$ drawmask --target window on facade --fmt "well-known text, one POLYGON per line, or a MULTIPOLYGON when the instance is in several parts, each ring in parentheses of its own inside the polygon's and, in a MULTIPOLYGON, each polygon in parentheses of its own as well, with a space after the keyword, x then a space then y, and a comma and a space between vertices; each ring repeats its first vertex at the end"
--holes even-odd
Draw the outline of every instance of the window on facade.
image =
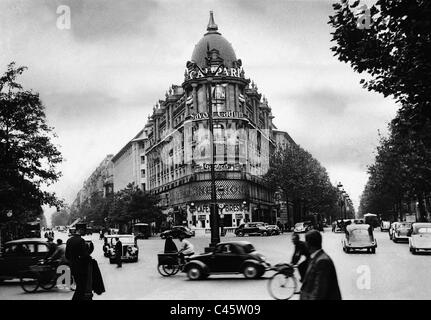
POLYGON ((211 89, 212 95, 212 99, 213 109, 214 111, 219 112, 226 111, 226 84, 218 84, 214 86, 212 86, 212 91, 211 89))
POLYGON ((145 164, 145 156, 141 156, 141 164, 145 164))

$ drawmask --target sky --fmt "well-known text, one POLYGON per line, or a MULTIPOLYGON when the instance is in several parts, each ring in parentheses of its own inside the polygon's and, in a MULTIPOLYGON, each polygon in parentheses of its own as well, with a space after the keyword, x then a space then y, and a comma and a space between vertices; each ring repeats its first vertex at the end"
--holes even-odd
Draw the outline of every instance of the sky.
POLYGON ((206 31, 210 10, 214 10, 214 17, 221 33, 232 45, 238 58, 242 60, 246 77, 254 81, 268 100, 277 128, 288 132, 295 141, 313 154, 327 170, 333 184, 341 182, 357 209, 361 193, 367 180, 367 166, 372 164, 378 142, 378 132, 387 133, 387 124, 395 115, 398 106, 390 99, 364 89, 359 83, 361 76, 331 54, 331 28, 327 23, 332 10, 331 0, 310 1, 238 0, 223 1, 197 0, 174 1, 130 0, 123 1, 111 0, 1 0, 0 5, 0 73, 4 72, 8 63, 12 61, 29 68, 20 79, 24 87, 38 92, 45 107, 48 121, 59 137, 54 140, 66 160, 58 167, 63 176, 51 189, 67 202, 71 203, 86 179, 107 154, 115 154, 145 125, 155 103, 164 97, 171 84, 182 84, 186 62, 190 59, 194 47, 206 31), (60 5, 70 9, 70 28, 65 28, 65 12, 60 5))

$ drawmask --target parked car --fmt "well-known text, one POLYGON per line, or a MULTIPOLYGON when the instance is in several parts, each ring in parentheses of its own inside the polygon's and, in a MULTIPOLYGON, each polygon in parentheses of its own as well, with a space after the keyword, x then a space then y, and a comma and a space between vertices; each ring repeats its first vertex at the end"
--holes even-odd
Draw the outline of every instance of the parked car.
MULTIPOLYGON (((116 239, 118 237, 122 244, 122 251, 121 260, 131 262, 137 262, 139 254, 139 249, 137 245, 135 235, 106 235, 105 238, 108 245, 104 254, 105 256, 109 257, 110 263, 116 263, 116 253, 115 249, 116 239)), ((105 244, 104 247, 105 250, 105 244)))
POLYGON ((391 225, 390 221, 382 221, 381 224, 380 228, 382 232, 385 231, 389 231, 391 225))
POLYGON ((246 241, 234 241, 230 242, 225 242, 217 244, 213 252, 192 256, 189 261, 185 266, 183 270, 187 275, 190 280, 196 280, 208 277, 211 274, 229 274, 242 273, 247 279, 257 278, 261 277, 265 272, 269 266, 264 256, 256 251, 252 244, 246 241))
POLYGON ((149 224, 145 223, 137 223, 133 225, 133 233, 137 239, 148 239, 151 235, 151 227, 149 224))
POLYGON ((49 248, 47 242, 36 238, 26 238, 24 239, 14 240, 5 243, 2 251, 0 254, 0 281, 19 278, 22 273, 29 270, 29 267, 37 264, 39 260, 44 259, 49 251, 49 248))
POLYGON ((411 229, 409 233, 410 237, 409 240, 409 248, 411 253, 414 254, 421 250, 427 251, 431 251, 431 223, 413 223, 411 229))
POLYGON ((250 223, 241 224, 237 229, 236 227, 235 232, 236 236, 241 237, 245 235, 257 235, 266 236, 270 235, 270 231, 265 225, 263 222, 248 222, 250 223))
POLYGON ((367 252, 375 254, 376 250, 377 244, 373 234, 373 229, 370 225, 366 224, 351 224, 346 227, 345 237, 342 241, 343 251, 349 253, 358 250, 367 250, 367 252))
POLYGON ((299 233, 303 233, 308 231, 312 229, 313 229, 313 224, 312 226, 311 221, 306 221, 304 222, 300 222, 295 224, 294 228, 294 232, 299 233))
POLYGON ((195 235, 194 231, 193 231, 189 228, 185 226, 173 226, 172 229, 164 231, 160 234, 161 238, 164 239, 169 236, 172 236, 172 238, 178 238, 181 233, 184 237, 189 238, 195 235))
POLYGON ((400 222, 399 224, 398 222, 393 231, 392 240, 395 242, 404 241, 408 241, 409 237, 409 235, 412 225, 412 223, 408 222, 400 222))
POLYGON ((400 223, 401 222, 393 222, 390 227, 389 230, 389 236, 390 240, 393 240, 393 235, 396 228, 400 223))
POLYGON ((280 228, 276 225, 266 225, 267 230, 268 228, 269 234, 270 235, 279 235, 281 233, 280 228))

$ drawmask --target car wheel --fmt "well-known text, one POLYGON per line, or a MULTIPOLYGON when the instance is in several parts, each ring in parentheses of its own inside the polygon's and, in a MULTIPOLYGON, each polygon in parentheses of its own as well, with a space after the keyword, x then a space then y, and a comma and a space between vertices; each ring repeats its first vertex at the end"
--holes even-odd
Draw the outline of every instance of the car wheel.
POLYGON ((249 279, 253 279, 258 277, 259 272, 257 268, 254 264, 250 263, 248 263, 244 266, 243 270, 243 273, 245 277, 245 278, 249 279))
POLYGON ((350 248, 346 247, 346 253, 350 253, 351 252, 350 248))
POLYGON ((202 278, 203 274, 201 267, 200 267, 197 265, 192 265, 192 266, 188 268, 187 273, 188 278, 191 280, 198 280, 202 278))
POLYGON ((371 253, 374 254, 376 253, 376 248, 371 248, 371 253))
POLYGON ((110 264, 114 264, 115 262, 115 260, 110 258, 109 260, 110 264))
POLYGON ((411 253, 415 255, 417 253, 417 249, 413 248, 411 248, 411 253))
POLYGON ((237 234, 237 236, 242 237, 244 236, 244 233, 241 231, 240 230, 237 234))
POLYGON ((261 234, 264 236, 268 236, 268 233, 266 231, 261 234))

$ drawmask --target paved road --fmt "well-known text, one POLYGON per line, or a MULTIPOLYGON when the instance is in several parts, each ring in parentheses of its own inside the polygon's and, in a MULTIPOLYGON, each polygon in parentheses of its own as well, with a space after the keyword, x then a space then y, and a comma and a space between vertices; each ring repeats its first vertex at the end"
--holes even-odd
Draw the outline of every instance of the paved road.
MULTIPOLYGON (((196 281, 189 281, 184 273, 167 278, 161 277, 157 271, 157 253, 163 251, 164 241, 158 238, 139 240, 140 256, 138 263, 124 263, 122 268, 111 265, 102 253, 102 243, 95 235, 93 239, 95 246, 93 256, 99 263, 104 279, 107 292, 100 296, 95 296, 94 299, 205 299, 225 300, 252 299, 270 299, 266 286, 270 273, 260 280, 245 280, 242 275, 222 276, 211 276, 208 280, 196 281)), ((377 254, 345 254, 341 248, 341 240, 344 235, 340 233, 334 234, 328 228, 323 234, 323 248, 332 258, 336 266, 343 299, 429 299, 431 295, 431 255, 413 255, 409 252, 407 243, 396 244, 389 240, 387 233, 377 230, 375 234, 378 242, 377 254)), ((289 233, 278 236, 268 237, 248 237, 242 238, 253 243, 257 250, 264 253, 270 263, 286 262, 290 260, 293 250, 289 233)), ((0 299, 70 299, 72 295, 71 291, 55 289, 49 292, 40 292, 33 294, 25 294, 16 282, 6 282, 0 285, 0 299)), ((202 252, 209 242, 209 237, 191 238, 197 252, 202 252)), ((66 237, 63 233, 56 236, 66 237)), ((224 239, 236 239, 232 236, 224 239)))

